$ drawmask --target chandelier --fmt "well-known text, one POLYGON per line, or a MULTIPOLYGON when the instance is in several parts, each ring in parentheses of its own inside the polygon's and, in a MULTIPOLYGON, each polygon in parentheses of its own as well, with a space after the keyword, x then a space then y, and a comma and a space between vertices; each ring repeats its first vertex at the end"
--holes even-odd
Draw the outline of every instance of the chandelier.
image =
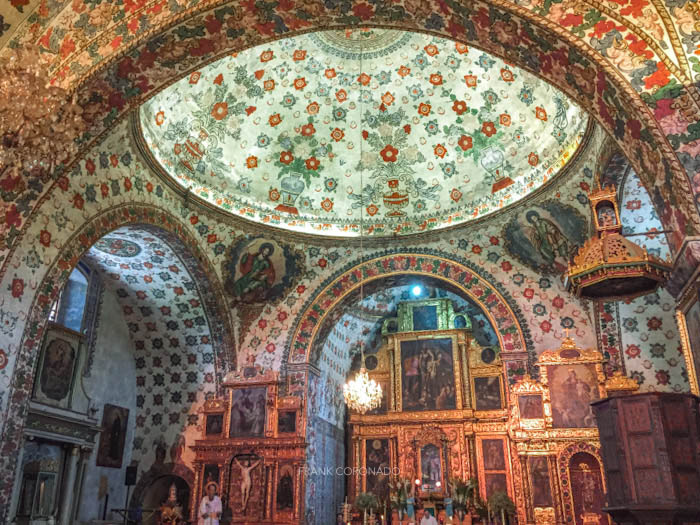
POLYGON ((671 270, 670 264, 655 257, 623 235, 617 203, 615 186, 601 187, 599 182, 598 187, 588 195, 593 213, 596 234, 585 242, 573 259, 566 274, 566 285, 568 290, 577 296, 597 301, 629 300, 653 292, 666 281, 671 270))
MULTIPOLYGON (((382 399, 382 388, 376 381, 370 378, 364 366, 364 339, 361 337, 360 344, 361 360, 360 369, 355 378, 349 381, 344 385, 343 392, 345 402, 350 409, 361 414, 363 414, 380 406, 382 399)), ((361 201, 360 212, 360 264, 364 259, 364 250, 363 243, 364 227, 363 214, 365 203, 361 201)), ((364 165, 361 160, 360 165, 360 188, 364 189, 363 179, 364 165)), ((362 304, 364 298, 363 283, 361 279, 360 284, 360 304, 362 304)), ((360 121, 361 123, 363 112, 363 103, 362 96, 360 96, 360 121)), ((362 74, 362 60, 363 54, 362 45, 360 45, 360 71, 362 74)), ((360 139, 360 159, 363 159, 363 141, 360 139)))
POLYGON ((75 141, 87 128, 82 116, 82 109, 65 89, 51 85, 47 67, 41 60, 37 47, 20 47, 10 50, 0 63, 0 177, 8 176, 15 177, 23 174, 47 179, 58 164, 67 162, 77 154, 78 146, 75 141))

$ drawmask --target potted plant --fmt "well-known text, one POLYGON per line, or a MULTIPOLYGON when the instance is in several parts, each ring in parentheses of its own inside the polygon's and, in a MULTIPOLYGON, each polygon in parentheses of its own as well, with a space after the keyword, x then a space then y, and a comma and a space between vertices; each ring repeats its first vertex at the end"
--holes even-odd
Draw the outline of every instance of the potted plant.
POLYGON ((390 500, 391 508, 397 511, 399 522, 402 522, 408 507, 408 500, 411 495, 412 485, 410 480, 402 479, 390 484, 391 493, 390 496, 390 500))
POLYGON ((501 491, 497 491, 488 499, 487 506, 488 504, 489 519, 490 521, 491 515, 500 515, 500 521, 501 525, 505 525, 505 515, 512 515, 515 511, 515 505, 506 492, 501 491))
POLYGON ((379 501, 376 495, 366 492, 358 494, 355 500, 355 505, 359 510, 363 512, 363 522, 366 523, 367 521, 367 511, 371 509, 377 509, 379 506, 379 501))
POLYGON ((449 482, 453 507, 461 523, 464 519, 468 510, 473 504, 478 485, 476 480, 472 478, 468 479, 466 482, 460 479, 455 478, 449 482))

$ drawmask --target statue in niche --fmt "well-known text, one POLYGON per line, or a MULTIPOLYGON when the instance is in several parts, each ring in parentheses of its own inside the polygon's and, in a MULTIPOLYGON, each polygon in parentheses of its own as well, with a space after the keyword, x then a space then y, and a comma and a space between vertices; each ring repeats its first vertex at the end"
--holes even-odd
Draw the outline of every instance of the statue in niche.
POLYGON ((243 460, 245 462, 245 466, 240 462, 238 458, 234 458, 235 462, 241 470, 241 506, 245 514, 246 512, 252 484, 251 471, 260 464, 261 459, 257 459, 254 463, 249 457, 243 460))
POLYGON ((288 510, 293 509, 293 481, 289 471, 281 476, 278 486, 277 495, 277 510, 288 510))
POLYGON ((177 489, 175 483, 172 483, 169 490, 169 498, 161 505, 160 524, 177 525, 184 523, 184 517, 182 511, 182 507, 177 499, 177 489))

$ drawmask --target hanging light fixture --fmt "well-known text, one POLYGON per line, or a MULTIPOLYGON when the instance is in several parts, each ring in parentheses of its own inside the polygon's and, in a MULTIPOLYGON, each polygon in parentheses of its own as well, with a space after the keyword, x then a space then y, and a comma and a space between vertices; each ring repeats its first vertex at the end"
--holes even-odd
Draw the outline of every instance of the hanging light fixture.
MULTIPOLYGON (((360 338, 360 369, 354 378, 346 383, 343 388, 344 400, 349 409, 362 414, 379 407, 382 399, 382 388, 376 381, 370 378, 364 365, 364 337, 360 338)), ((365 202, 362 202, 360 208, 360 265, 364 260, 364 250, 363 243, 364 227, 363 214, 365 202)), ((363 178, 364 169, 363 160, 363 142, 361 138, 360 143, 360 189, 364 191, 363 178)), ((361 277, 360 286, 360 304, 364 301, 363 281, 361 277)), ((360 96, 360 124, 363 117, 363 103, 362 96, 360 96)), ((360 44, 360 73, 362 73, 362 59, 363 55, 362 44, 360 44)))
POLYGON ((596 189, 588 195, 593 214, 596 234, 581 246, 569 266, 566 276, 566 288, 576 296, 596 301, 628 300, 653 292, 666 281, 672 268, 670 264, 650 254, 646 250, 626 238, 623 234, 617 202, 615 186, 601 187, 599 181, 596 189))
POLYGON ((47 67, 42 61, 36 46, 22 46, 9 50, 9 56, 0 62, 0 177, 26 175, 47 179, 58 164, 69 161, 79 151, 75 140, 86 130, 86 124, 82 116, 82 109, 67 91, 59 87, 51 85, 47 67))

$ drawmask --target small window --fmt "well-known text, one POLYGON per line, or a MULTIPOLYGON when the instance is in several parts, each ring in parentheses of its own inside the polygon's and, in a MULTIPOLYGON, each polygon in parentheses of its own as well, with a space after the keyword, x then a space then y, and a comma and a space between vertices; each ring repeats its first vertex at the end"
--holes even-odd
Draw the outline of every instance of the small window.
POLYGON ((52 307, 49 316, 49 320, 77 332, 82 332, 83 328, 83 322, 87 300, 89 268, 80 263, 71 273, 68 280, 55 303, 52 307))

